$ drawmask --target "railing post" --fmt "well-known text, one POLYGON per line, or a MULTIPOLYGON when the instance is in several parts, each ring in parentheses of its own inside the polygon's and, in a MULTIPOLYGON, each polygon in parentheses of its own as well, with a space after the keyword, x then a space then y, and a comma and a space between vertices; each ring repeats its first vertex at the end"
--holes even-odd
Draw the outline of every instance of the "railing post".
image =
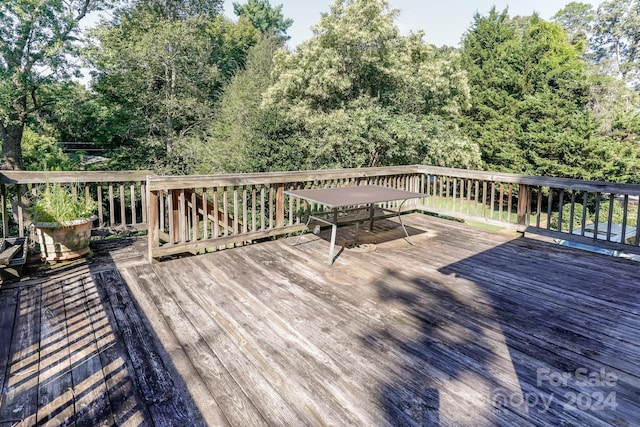
POLYGON ((531 201, 531 196, 532 194, 530 186, 525 184, 519 184, 518 200, 517 211, 517 225, 529 225, 529 212, 531 201))
POLYGON ((2 229, 3 227, 2 234, 3 238, 6 238, 8 235, 8 219, 6 214, 7 204, 7 193, 6 186, 3 182, 1 185, 1 193, 0 198, 1 196, 2 214, 2 229))
POLYGON ((278 183, 276 186, 276 228, 284 227, 285 213, 284 190, 284 183, 278 183))
POLYGON ((158 204, 159 202, 158 193, 150 190, 149 179, 147 177, 146 194, 146 199, 148 227, 148 231, 147 235, 148 241, 148 253, 149 263, 153 262, 153 253, 154 249, 159 247, 159 223, 158 204))

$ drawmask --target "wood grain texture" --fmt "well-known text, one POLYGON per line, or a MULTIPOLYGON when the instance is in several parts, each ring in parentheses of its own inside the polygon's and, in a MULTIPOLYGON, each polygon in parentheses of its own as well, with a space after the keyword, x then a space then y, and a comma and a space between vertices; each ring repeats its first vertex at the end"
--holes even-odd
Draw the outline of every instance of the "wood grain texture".
MULTIPOLYGON (((32 320, 39 324, 36 386, 22 389, 43 396, 64 395, 64 382, 48 383, 68 362, 76 389, 76 371, 94 372, 93 393, 78 396, 93 403, 90 422, 151 425, 224 425, 529 426, 640 426, 640 303, 636 263, 421 215, 402 216, 413 245, 409 245, 396 218, 376 220, 372 231, 360 229, 359 246, 353 246, 355 227, 340 229, 337 245, 346 247, 331 267, 326 264, 328 230, 303 236, 296 247, 292 237, 149 265, 140 255, 145 243, 108 241, 94 248, 95 257, 78 268, 50 272, 44 281, 33 280, 29 287, 0 288, 0 301, 7 310, 0 313, 0 334, 13 342, 28 341, 28 319, 14 321, 21 300, 41 303, 32 320), (596 408, 598 397, 612 394, 616 407, 596 408), (109 402, 108 417, 98 415, 101 401, 109 402), (581 371, 602 382, 583 382, 581 371), (53 355, 68 356, 54 364, 53 355), (609 385, 601 375, 613 375, 609 385)), ((14 385, 14 394, 0 403, 0 415, 16 410, 15 380, 30 381, 23 369, 9 370, 17 355, 0 347, 0 362, 12 373, 1 382, 14 385)), ((37 412, 39 420, 68 420, 45 399, 37 412)), ((457 201, 480 188, 466 179, 458 179, 457 201)), ((24 409, 22 422, 32 420, 33 409, 24 409)), ((393 184, 409 186, 408 177, 399 177, 393 184)), ((354 182, 346 177, 340 184, 349 185, 354 182)))
MULTIPOLYGON (((637 293, 637 264, 500 233, 468 227, 462 224, 414 214, 403 217, 414 246, 408 245, 396 219, 376 221, 372 232, 360 232, 360 247, 352 247, 355 229, 340 229, 337 245, 347 245, 333 266, 326 265, 328 231, 302 237, 300 245, 292 247, 295 237, 146 266, 143 298, 152 298, 165 315, 165 322, 180 341, 194 368, 212 381, 206 360, 217 360, 232 378, 220 381, 226 395, 215 399, 231 425, 278 424, 294 419, 281 412, 287 408, 304 424, 362 425, 523 426, 588 425, 592 426, 633 425, 640 423, 640 367, 640 298, 637 293), (572 395, 595 400, 599 394, 614 392, 617 408, 569 410, 572 395), (618 378, 612 386, 583 384, 576 374, 576 369, 595 375, 610 373, 618 378), (239 420, 237 408, 224 402, 235 396, 261 415, 261 420, 239 420), (540 371, 569 378, 560 386, 540 377, 540 371)), ((459 190, 465 199, 476 187, 467 183, 459 190)), ((127 272, 127 280, 137 281, 135 272, 127 272)))

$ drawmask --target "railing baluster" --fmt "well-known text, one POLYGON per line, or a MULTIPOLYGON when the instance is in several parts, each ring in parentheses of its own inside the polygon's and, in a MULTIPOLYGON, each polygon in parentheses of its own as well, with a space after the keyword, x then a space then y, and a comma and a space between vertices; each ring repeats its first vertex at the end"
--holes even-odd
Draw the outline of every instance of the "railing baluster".
POLYGON ((220 229, 219 216, 219 202, 218 187, 214 187, 212 196, 213 200, 213 217, 214 221, 213 230, 213 237, 215 238, 219 237, 220 233, 219 234, 220 229))
POLYGON ((491 181, 491 206, 489 210, 489 215, 491 219, 493 219, 493 215, 495 211, 496 191, 496 183, 493 181, 491 181))
POLYGON ((114 192, 114 188, 112 183, 110 183, 109 186, 109 212, 110 216, 109 221, 111 227, 115 226, 115 209, 114 192))
POLYGON ((137 213, 136 202, 135 185, 131 184, 130 187, 131 209, 131 215, 132 219, 131 222, 132 225, 136 225, 137 221, 137 213))
POLYGON ((546 229, 549 230, 551 229, 552 206, 553 198, 553 188, 549 186, 549 190, 547 204, 547 221, 546 229))
POLYGON ((614 204, 614 198, 615 198, 614 194, 610 194, 609 199, 609 210, 608 214, 607 231, 606 239, 607 241, 611 241, 612 222, 613 218, 614 204))
POLYGON ((233 233, 231 234, 238 234, 239 232, 239 202, 238 191, 237 187, 233 187, 233 233))
POLYGON ((513 184, 509 184, 508 189, 507 211, 507 222, 511 223, 512 222, 512 206, 513 188, 513 184))
POLYGON ((179 240, 182 244, 186 242, 188 232, 187 227, 187 223, 186 200, 185 193, 184 189, 181 189, 178 194, 178 222, 179 240))
POLYGON ((0 188, 1 188, 0 194, 1 202, 0 202, 2 209, 2 228, 3 238, 8 237, 8 219, 6 214, 7 206, 7 192, 6 185, 3 183, 0 188))
POLYGON ((475 204, 475 210, 474 215, 476 216, 478 215, 479 207, 479 181, 475 180, 475 190, 474 194, 475 204))
POLYGON ((570 215, 569 230, 569 234, 573 234, 574 225, 575 205, 575 198, 576 194, 575 190, 572 190, 571 195, 570 215))
POLYGON ((191 208, 192 220, 191 218, 192 224, 192 240, 195 241, 199 240, 200 234, 200 229, 199 212, 197 202, 197 194, 195 190, 191 194, 191 208))
POLYGON ((564 190, 560 188, 559 195, 559 200, 558 205, 559 203, 558 214, 558 223, 557 230, 558 232, 562 232, 562 224, 563 214, 564 194, 564 190))
POLYGON ((209 211, 208 206, 207 189, 206 187, 202 189, 201 201, 202 203, 203 233, 203 239, 206 240, 209 238, 209 211))
POLYGON ((593 239, 596 240, 598 235, 600 219, 600 211, 601 197, 601 193, 597 191, 596 196, 596 205, 595 209, 594 226, 594 234, 593 239))
POLYGON ((502 221, 503 211, 504 191, 504 184, 502 183, 500 183, 499 200, 499 209, 498 220, 501 221, 502 221))
POLYGON ((256 185, 252 186, 251 194, 252 206, 252 214, 251 212, 252 220, 252 231, 256 231, 257 230, 256 219, 256 213, 257 205, 256 207, 257 199, 257 190, 255 186, 256 185))
POLYGON ((176 198, 175 195, 175 190, 169 190, 166 195, 169 227, 168 233, 169 239, 169 244, 178 243, 176 238, 177 234, 175 220, 176 219, 174 202, 176 198))
POLYGON ((120 201, 120 212, 121 218, 120 225, 124 227, 127 223, 126 218, 126 208, 125 189, 124 184, 119 185, 120 201))
POLYGON ((146 192, 146 188, 145 184, 141 184, 140 186, 141 202, 141 206, 142 211, 141 213, 142 221, 143 225, 148 223, 147 216, 147 201, 145 195, 147 194, 146 192))
POLYGON ((483 181, 482 194, 482 217, 486 219, 487 199, 487 192, 488 188, 487 181, 483 181))
POLYGON ((230 220, 229 216, 228 199, 228 189, 225 185, 225 187, 223 187, 223 216, 224 236, 228 236, 230 234, 229 231, 229 226, 230 220))
POLYGON ((626 239, 627 233, 628 209, 629 195, 624 195, 623 204, 623 214, 622 223, 621 238, 620 242, 624 244, 626 244, 627 238, 626 239))
POLYGON ((247 187, 246 185, 242 187, 242 205, 243 209, 242 222, 242 232, 247 234, 248 230, 248 208, 247 191, 247 187))
POLYGON ((268 229, 269 228, 270 229, 274 228, 274 205, 273 201, 274 197, 274 189, 273 185, 270 185, 269 188, 268 201, 269 223, 268 229))
POLYGON ((586 190, 583 195, 583 211, 581 219, 581 236, 584 237, 585 232, 585 228, 587 216, 587 211, 588 193, 586 190))

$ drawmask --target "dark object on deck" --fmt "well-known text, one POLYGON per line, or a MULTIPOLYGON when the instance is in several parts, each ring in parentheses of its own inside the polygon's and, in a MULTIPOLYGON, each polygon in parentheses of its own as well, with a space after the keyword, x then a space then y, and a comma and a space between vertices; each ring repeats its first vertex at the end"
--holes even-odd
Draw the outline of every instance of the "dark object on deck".
POLYGON ((8 281, 20 279, 22 273, 23 267, 26 262, 27 249, 25 237, 19 237, 17 238, 11 238, 3 239, 0 245, 0 283, 4 283, 8 281))

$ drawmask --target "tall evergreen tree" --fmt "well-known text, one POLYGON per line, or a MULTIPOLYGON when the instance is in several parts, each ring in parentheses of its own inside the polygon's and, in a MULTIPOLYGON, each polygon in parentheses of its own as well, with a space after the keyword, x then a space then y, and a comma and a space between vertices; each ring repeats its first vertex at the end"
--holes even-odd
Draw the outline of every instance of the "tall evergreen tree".
POLYGON ((546 22, 535 16, 519 20, 510 19, 506 10, 500 13, 494 9, 486 16, 476 15, 472 27, 463 41, 463 55, 471 86, 472 104, 466 127, 471 138, 479 142, 485 166, 490 169, 538 175, 590 178, 598 176, 598 164, 604 165, 608 160, 603 155, 597 135, 598 124, 589 110, 590 90, 586 66, 582 59, 583 45, 571 43, 565 31, 557 24, 546 22))

